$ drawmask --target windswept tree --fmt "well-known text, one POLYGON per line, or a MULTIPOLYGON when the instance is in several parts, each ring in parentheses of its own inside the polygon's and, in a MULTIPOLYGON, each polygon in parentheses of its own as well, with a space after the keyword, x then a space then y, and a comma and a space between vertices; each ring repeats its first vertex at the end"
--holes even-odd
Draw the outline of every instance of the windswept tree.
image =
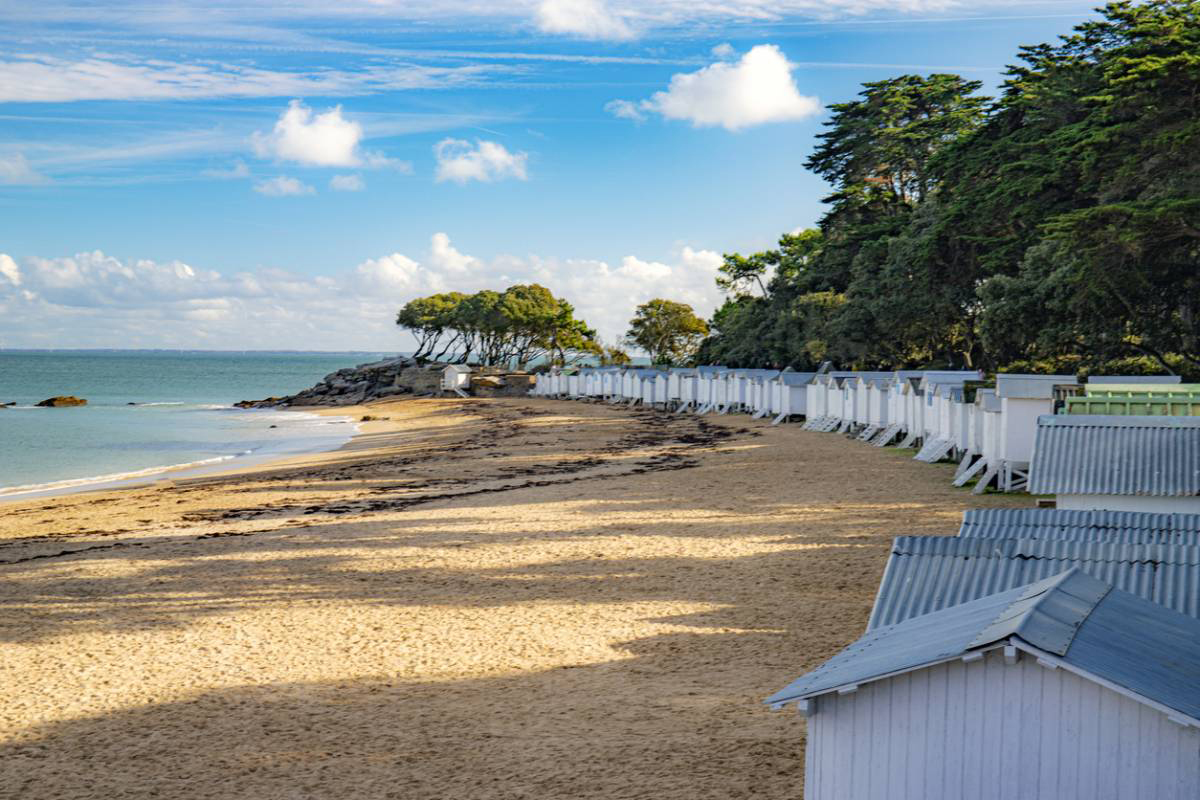
POLYGON ((708 332, 708 324, 696 315, 690 305, 658 298, 639 306, 626 334, 626 342, 647 352, 654 364, 686 364, 693 361, 701 341, 708 332))
POLYGON ((450 354, 458 361, 494 365, 516 364, 523 367, 540 360, 563 364, 601 353, 595 331, 574 316, 573 306, 536 283, 510 286, 503 292, 483 290, 472 295, 450 293, 415 299, 404 306, 397 317, 397 324, 410 331, 418 341, 417 357, 439 359, 450 354))

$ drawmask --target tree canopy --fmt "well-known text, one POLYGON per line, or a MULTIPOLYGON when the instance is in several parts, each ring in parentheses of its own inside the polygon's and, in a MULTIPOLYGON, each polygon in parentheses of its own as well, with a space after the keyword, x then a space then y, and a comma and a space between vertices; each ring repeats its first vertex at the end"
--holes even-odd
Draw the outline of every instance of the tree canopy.
POLYGON ((812 368, 826 358, 861 368, 943 367, 1164 370, 1200 374, 1200 0, 1115 2, 1059 42, 1022 48, 996 100, 978 95, 979 84, 950 74, 908 75, 866 84, 857 99, 837 105, 806 165, 833 184, 819 228, 781 238, 778 249, 747 255, 727 254, 717 282, 728 298, 714 316, 699 359, 734 365, 812 368))
POLYGON ((595 331, 574 317, 574 308, 564 300, 557 298, 546 288, 536 284, 519 284, 500 292, 485 290, 469 295, 455 292, 438 294, 410 301, 398 313, 396 323, 412 333, 417 342, 416 358, 425 359, 451 358, 461 363, 528 366, 532 362, 543 359, 553 363, 564 364, 603 352, 595 331))
POLYGON ((634 318, 630 320, 626 341, 648 353, 653 364, 659 365, 692 363, 702 338, 708 333, 708 326, 705 321, 697 316, 690 305, 662 299, 654 299, 637 307, 634 318))

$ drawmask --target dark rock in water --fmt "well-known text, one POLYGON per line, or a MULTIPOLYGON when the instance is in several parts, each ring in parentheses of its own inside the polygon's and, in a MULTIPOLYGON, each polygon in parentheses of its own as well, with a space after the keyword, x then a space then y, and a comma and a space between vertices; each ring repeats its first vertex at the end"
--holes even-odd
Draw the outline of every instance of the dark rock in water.
POLYGON ((127 405, 130 406, 134 406, 139 405, 135 402, 134 402, 130 401, 132 402, 127 402, 127 405))
POLYGON ((68 407, 83 406, 87 404, 87 400, 73 396, 56 396, 42 401, 36 404, 39 407, 68 407))
POLYGON ((279 426, 273 424, 269 426, 269 428, 273 429, 278 427, 279 426))

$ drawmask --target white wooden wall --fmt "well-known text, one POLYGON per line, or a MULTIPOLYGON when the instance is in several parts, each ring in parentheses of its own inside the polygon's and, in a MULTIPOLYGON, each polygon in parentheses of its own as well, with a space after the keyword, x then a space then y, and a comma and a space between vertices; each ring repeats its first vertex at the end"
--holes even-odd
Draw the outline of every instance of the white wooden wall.
POLYGON ((1011 667, 996 651, 971 665, 958 661, 866 685, 853 694, 821 696, 807 722, 805 800, 1158 800, 1196 800, 1200 795, 1200 730, 1171 723, 1163 713, 1060 669, 1047 670, 1026 654, 1011 667))

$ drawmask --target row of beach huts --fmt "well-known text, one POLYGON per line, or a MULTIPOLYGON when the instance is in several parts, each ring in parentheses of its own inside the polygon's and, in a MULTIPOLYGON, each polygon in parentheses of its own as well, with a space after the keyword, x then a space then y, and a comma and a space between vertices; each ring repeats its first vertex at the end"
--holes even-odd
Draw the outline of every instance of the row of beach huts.
POLYGON ((1001 375, 986 383, 976 371, 804 372, 698 367, 686 369, 587 368, 538 376, 533 395, 649 406, 677 413, 746 413, 775 422, 800 421, 810 431, 837 432, 870 444, 914 447, 921 461, 957 460, 955 484, 1054 496, 1054 507, 967 510, 957 537, 896 536, 865 631, 843 651, 768 698, 771 708, 797 708, 807 720, 804 797, 810 800, 946 800, 969 797, 1083 800, 1200 800, 1200 385, 1182 385, 1177 378, 1093 377, 1083 383, 1068 375, 1001 375))

